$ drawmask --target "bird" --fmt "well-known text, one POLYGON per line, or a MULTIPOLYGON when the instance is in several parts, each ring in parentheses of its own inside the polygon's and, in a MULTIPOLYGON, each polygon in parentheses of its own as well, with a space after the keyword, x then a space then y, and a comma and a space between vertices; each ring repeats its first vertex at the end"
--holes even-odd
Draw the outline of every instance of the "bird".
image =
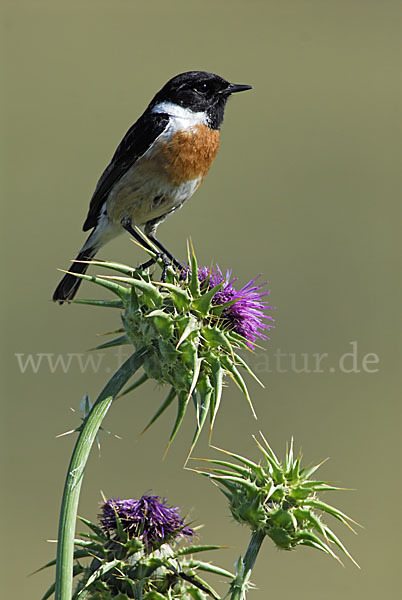
POLYGON ((172 78, 157 92, 143 113, 126 133, 96 185, 82 230, 91 232, 72 264, 53 294, 53 300, 61 304, 74 298, 82 280, 75 275, 85 273, 92 258, 107 242, 126 231, 144 246, 148 245, 134 227, 142 227, 146 237, 157 247, 164 261, 170 261, 176 268, 182 268, 180 263, 155 236, 158 225, 179 208, 194 194, 210 168, 219 148, 220 132, 227 100, 232 94, 251 89, 250 85, 231 83, 219 75, 205 71, 187 71, 172 78))

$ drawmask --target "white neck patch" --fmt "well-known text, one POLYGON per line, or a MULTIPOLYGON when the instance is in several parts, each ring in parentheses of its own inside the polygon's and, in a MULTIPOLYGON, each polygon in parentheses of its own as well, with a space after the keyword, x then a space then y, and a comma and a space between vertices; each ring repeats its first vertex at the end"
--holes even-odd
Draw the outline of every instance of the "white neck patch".
POLYGON ((202 124, 208 124, 208 120, 206 112, 195 112, 188 108, 185 108, 171 102, 161 102, 154 106, 151 113, 163 113, 168 115, 176 122, 176 126, 185 129, 202 124))

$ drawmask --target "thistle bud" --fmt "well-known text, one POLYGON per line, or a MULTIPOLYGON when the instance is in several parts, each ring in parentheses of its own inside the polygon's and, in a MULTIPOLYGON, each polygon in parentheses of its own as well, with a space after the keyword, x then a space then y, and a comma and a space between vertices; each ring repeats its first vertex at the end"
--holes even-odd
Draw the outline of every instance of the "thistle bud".
POLYGON ((237 462, 233 463, 227 461, 202 459, 215 467, 197 471, 216 482, 228 500, 231 512, 235 520, 248 526, 253 532, 258 531, 271 538, 278 548, 285 550, 291 550, 300 545, 309 546, 320 550, 339 560, 330 544, 335 545, 357 565, 345 547, 335 534, 323 521, 323 515, 328 514, 333 516, 353 531, 351 525, 354 521, 338 509, 320 500, 320 492, 342 490, 326 482, 310 479, 320 465, 307 468, 301 468, 301 454, 293 457, 293 440, 283 462, 279 461, 261 433, 262 443, 255 440, 263 456, 262 463, 256 463, 242 456, 226 451, 222 451, 237 462))

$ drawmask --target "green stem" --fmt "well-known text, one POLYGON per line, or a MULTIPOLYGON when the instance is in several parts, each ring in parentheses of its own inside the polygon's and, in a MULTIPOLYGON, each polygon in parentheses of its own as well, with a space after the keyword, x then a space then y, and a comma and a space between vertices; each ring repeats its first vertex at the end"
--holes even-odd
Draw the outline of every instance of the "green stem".
POLYGON ((103 419, 116 396, 131 377, 142 365, 146 356, 146 352, 136 352, 120 367, 102 390, 83 424, 72 455, 65 483, 60 515, 57 552, 56 575, 55 600, 71 600, 72 596, 73 561, 75 528, 80 489, 86 464, 91 448, 103 419))
POLYGON ((246 598, 247 586, 253 567, 265 536, 266 535, 262 532, 258 530, 253 532, 247 550, 243 559, 239 558, 239 565, 237 577, 232 584, 232 592, 229 600, 243 600, 246 598))

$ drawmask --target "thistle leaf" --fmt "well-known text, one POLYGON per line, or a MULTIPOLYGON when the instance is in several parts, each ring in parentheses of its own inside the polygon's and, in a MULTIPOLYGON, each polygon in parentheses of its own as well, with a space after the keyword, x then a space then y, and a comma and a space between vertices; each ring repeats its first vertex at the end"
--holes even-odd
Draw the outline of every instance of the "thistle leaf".
POLYGON ((192 243, 190 239, 188 249, 190 261, 191 268, 190 283, 190 290, 193 298, 198 298, 200 295, 200 285, 198 275, 198 264, 192 243))
MULTIPOLYGON (((210 446, 213 448, 225 454, 230 456, 235 459, 242 464, 244 464, 248 467, 254 471, 261 468, 260 465, 254 462, 247 458, 232 452, 219 448, 215 446, 210 446)), ((232 468, 236 467, 232 464, 232 468)), ((217 464, 221 464, 219 461, 217 464)), ((228 463, 228 467, 229 465, 231 463, 228 463)), ((215 461, 210 461, 213 462, 215 461)))
MULTIPOLYGON (((106 277, 89 276, 85 274, 79 273, 70 273, 80 279, 86 280, 101 286, 105 288, 119 296, 123 301, 127 299, 129 293, 129 289, 125 287, 111 281, 108 281, 106 277)), ((66 273, 68 272, 63 270, 61 271, 66 273)))
POLYGON ((55 590, 55 583, 53 583, 48 589, 44 595, 42 596, 41 600, 47 600, 54 594, 55 590))
POLYGON ((206 317, 210 309, 213 297, 215 296, 217 292, 221 289, 225 282, 221 282, 210 290, 204 293, 198 298, 194 299, 191 304, 193 310, 200 313, 202 317, 206 317))
POLYGON ((78 593, 75 597, 78 598, 82 595, 85 590, 89 588, 92 583, 107 573, 115 568, 119 567, 121 564, 121 560, 114 560, 109 562, 101 564, 101 566, 89 577, 84 586, 78 593))
POLYGON ((175 304, 176 309, 180 312, 184 311, 188 311, 190 303, 190 299, 185 289, 179 287, 173 284, 170 284, 166 282, 154 282, 155 285, 160 286, 167 289, 171 292, 173 300, 175 304))
POLYGON ((97 346, 93 348, 90 348, 90 351, 92 351, 114 347, 120 346, 123 345, 128 345, 131 343, 127 335, 123 335, 110 341, 97 346))
POLYGON ((87 299, 74 299, 70 301, 73 304, 80 304, 94 306, 107 307, 112 308, 123 309, 125 304, 119 300, 109 300, 87 299))
POLYGON ((132 391, 137 388, 150 378, 144 373, 141 377, 140 377, 131 385, 127 388, 120 394, 116 398, 116 399, 120 398, 124 396, 132 391))
MULTIPOLYGON (((248 476, 250 471, 238 465, 224 461, 213 459, 205 459, 193 458, 196 460, 226 467, 232 469, 232 471, 224 471, 229 475, 233 475, 233 471, 244 477, 248 476)), ((215 473, 215 468, 214 471, 215 473)))
POLYGON ((87 261, 83 260, 78 261, 74 261, 72 262, 82 263, 94 266, 101 267, 119 272, 132 277, 136 271, 136 269, 123 264, 114 262, 98 260, 89 260, 87 261))
MULTIPOLYGON (((41 600, 47 600, 54 594, 55 590, 55 583, 53 583, 42 597, 41 600)), ((74 565, 73 570, 73 577, 74 577, 83 572, 84 568, 79 565, 74 565)))
POLYGON ((234 364, 230 361, 228 357, 222 356, 221 360, 223 365, 245 396, 247 400, 254 418, 257 419, 257 417, 253 406, 251 400, 248 390, 244 381, 242 377, 234 364))
POLYGON ((146 432, 151 426, 167 408, 168 408, 175 398, 177 393, 175 389, 172 387, 169 392, 167 396, 162 404, 149 422, 147 426, 143 429, 142 434, 146 432))
POLYGON ((106 537, 104 532, 101 527, 100 527, 89 520, 85 518, 78 515, 77 514, 77 519, 87 526, 88 528, 96 534, 101 541, 106 541, 106 537))
POLYGON ((295 537, 301 544, 305 544, 305 542, 312 542, 323 551, 331 556, 341 564, 343 564, 339 558, 326 543, 323 542, 320 538, 310 531, 305 530, 296 533, 295 537))
POLYGON ((311 466, 313 467, 306 468, 301 471, 301 474, 304 479, 308 479, 309 478, 326 462, 327 462, 328 458, 322 461, 316 465, 311 466))
POLYGON ((193 450, 204 425, 209 409, 211 397, 213 392, 213 389, 209 382, 208 378, 204 377, 198 382, 199 402, 197 413, 197 421, 196 428, 191 445, 187 460, 190 456, 193 450))
POLYGON ((237 362, 246 370, 249 375, 251 375, 260 386, 265 389, 264 385, 261 381, 254 373, 248 365, 238 354, 234 354, 234 358, 236 362, 237 362))
POLYGON ((212 432, 215 422, 216 417, 219 410, 223 389, 223 377, 224 373, 219 360, 215 359, 216 360, 211 361, 211 371, 213 392, 211 397, 210 408, 210 426, 209 441, 211 441, 212 432))
POLYGON ((360 526, 358 523, 341 511, 322 501, 314 499, 310 501, 309 500, 308 505, 309 505, 329 514, 330 514, 339 520, 348 527, 355 533, 356 533, 351 526, 350 522, 356 524, 354 525, 360 526))
MULTIPOLYGON (((176 346, 177 350, 183 342, 188 338, 188 336, 197 331, 198 331, 199 327, 197 322, 193 315, 189 315, 185 317, 182 318, 185 319, 185 324, 179 340, 176 346)), ((182 323, 179 324, 182 326, 182 323)))
MULTIPOLYGON (((149 298, 158 306, 161 302, 162 298, 156 287, 151 283, 146 282, 144 279, 137 279, 130 277, 108 276, 102 276, 102 280, 118 282, 123 282, 129 285, 142 291, 145 297, 149 298)), ((124 286, 124 290, 129 293, 129 289, 124 286)))
POLYGON ((181 548, 176 552, 175 553, 175 557, 188 555, 202 552, 220 549, 225 548, 225 547, 218 545, 193 545, 191 546, 187 546, 183 548, 181 548))
POLYGON ((337 545, 360 570, 360 567, 339 539, 332 531, 329 527, 325 526, 325 530, 328 538, 337 545))
MULTIPOLYGON (((208 563, 201 561, 195 560, 189 562, 189 566, 197 568, 198 570, 211 573, 230 578, 232 579, 234 576, 233 574, 225 569, 216 566, 210 563, 208 563)), ((224 547, 215 547, 219 549, 224 547)), ((210 549, 214 549, 213 547, 210 549)))
POLYGON ((227 338, 226 334, 222 331, 215 327, 206 326, 202 330, 202 335, 204 339, 208 342, 209 347, 216 348, 222 347, 224 349, 231 355, 233 355, 233 353, 231 345, 227 338))
POLYGON ((178 406, 176 419, 170 436, 169 441, 168 447, 166 451, 170 448, 169 447, 177 433, 184 418, 185 414, 191 394, 190 395, 183 391, 178 393, 178 406))
MULTIPOLYGON (((85 557, 91 556, 90 555, 87 550, 83 549, 79 549, 74 552, 74 559, 87 558, 85 557)), ((38 573, 48 568, 56 565, 56 559, 53 559, 38 569, 29 574, 33 575, 38 573)))

